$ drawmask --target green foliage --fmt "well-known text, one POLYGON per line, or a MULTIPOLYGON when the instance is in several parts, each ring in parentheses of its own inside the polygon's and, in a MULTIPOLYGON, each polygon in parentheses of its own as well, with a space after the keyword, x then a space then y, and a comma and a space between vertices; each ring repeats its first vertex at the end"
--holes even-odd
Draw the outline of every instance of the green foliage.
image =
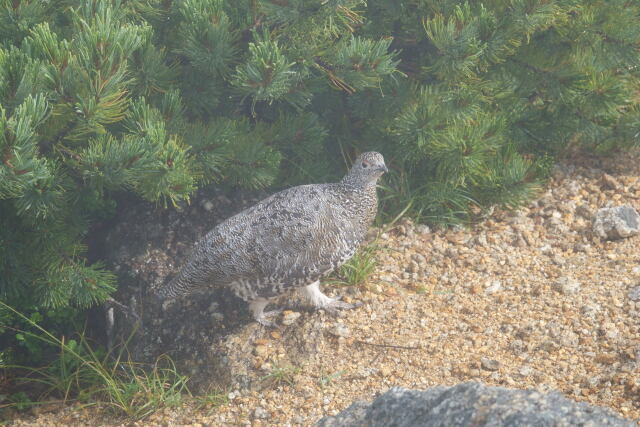
POLYGON ((394 74, 399 61, 394 60, 394 54, 389 54, 392 39, 371 40, 358 37, 352 37, 347 41, 340 44, 338 49, 328 58, 331 62, 332 78, 339 87, 350 93, 368 88, 378 89, 383 78, 394 74))
MULTIPOLYGON (((358 151, 381 150, 393 171, 383 180, 382 206, 387 219, 405 212, 424 221, 450 223, 473 220, 471 212, 482 212, 494 204, 512 208, 533 195, 555 158, 577 147, 602 154, 636 145, 640 137, 640 5, 626 0, 514 0, 510 1, 410 0, 393 2, 378 0, 252 0, 134 0, 0 0, 0 297, 25 313, 41 313, 41 324, 57 328, 88 307, 104 301, 116 286, 114 276, 99 263, 88 263, 85 254, 91 225, 113 215, 118 194, 128 192, 153 203, 179 207, 201 185, 225 185, 256 189, 330 180, 340 177, 358 151)), ((38 351, 6 329, 0 340, 14 354, 38 351)), ((25 326, 15 314, 7 313, 6 325, 25 326)), ((367 271, 366 261, 353 272, 367 271)))
POLYGON ((196 403, 199 410, 208 409, 207 414, 208 416, 219 407, 228 403, 229 401, 228 393, 221 391, 217 392, 210 392, 206 394, 197 396, 195 398, 196 403))
POLYGON ((236 69, 236 75, 233 82, 241 94, 251 97, 253 110, 256 102, 266 101, 270 104, 282 98, 288 93, 296 78, 296 74, 292 67, 296 64, 287 60, 276 42, 270 40, 267 33, 261 36, 254 33, 255 43, 249 43, 249 60, 244 64, 236 69))
POLYGON ((21 391, 10 395, 8 398, 9 404, 19 411, 27 410, 35 406, 36 402, 33 402, 26 393, 21 391))
POLYGON ((281 365, 275 365, 272 370, 268 374, 261 378, 261 384, 263 389, 270 388, 274 388, 286 385, 293 386, 295 383, 295 377, 301 370, 301 368, 290 365, 283 364, 281 365))
POLYGON ((331 374, 325 375, 321 375, 319 379, 319 384, 321 389, 323 389, 331 384, 345 374, 346 372, 345 370, 341 370, 331 374))
POLYGON ((331 282, 350 286, 366 286, 367 280, 374 270, 377 264, 376 258, 376 254, 379 249, 377 242, 375 242, 359 249, 354 256, 337 271, 336 276, 338 277, 338 281, 333 281, 331 282))
POLYGON ((177 7, 181 19, 178 28, 180 43, 176 51, 188 59, 194 68, 211 75, 225 75, 229 73, 230 64, 237 52, 236 48, 237 34, 231 26, 231 22, 224 11, 224 0, 186 0, 179 3, 177 7))
POLYGON ((392 3, 377 0, 369 2, 362 33, 372 39, 393 35, 392 48, 402 51, 398 68, 407 75, 407 79, 383 82, 381 91, 359 91, 353 95, 350 104, 354 115, 361 120, 358 132, 351 131, 358 147, 375 140, 386 156, 394 158, 396 175, 387 180, 386 210, 396 212, 411 201, 410 213, 425 220, 449 223, 469 218, 470 208, 494 205, 516 206, 535 192, 551 158, 562 154, 569 144, 578 142, 586 150, 601 152, 625 148, 638 144, 638 62, 640 5, 628 1, 530 0, 474 2, 417 0, 392 3))
MULTIPOLYGON (((160 357, 152 366, 143 366, 123 358, 123 350, 114 355, 94 350, 83 334, 79 334, 78 339, 58 338, 49 331, 38 325, 38 319, 29 318, 0 301, 1 308, 12 313, 35 331, 17 330, 18 339, 50 350, 57 350, 58 354, 46 366, 38 367, 13 365, 2 362, 0 369, 12 369, 24 374, 18 379, 18 383, 29 384, 45 391, 38 397, 41 401, 50 396, 61 398, 66 402, 76 400, 87 405, 99 405, 112 411, 117 415, 123 415, 133 420, 141 419, 163 407, 175 406, 181 403, 184 395, 190 395, 187 385, 188 377, 178 374, 172 360, 166 356, 160 357)), ((22 391, 11 396, 11 406, 19 410, 38 404, 22 391)))
MULTIPOLYGON (((328 179, 343 172, 331 159, 328 125, 313 100, 340 87, 352 91, 378 87, 385 78, 396 73, 397 59, 389 37, 374 39, 353 35, 362 24, 361 1, 295 2, 280 4, 264 1, 187 0, 178 2, 107 0, 57 0, 45 1, 0 1, 0 249, 0 298, 24 312, 43 316, 36 324, 64 331, 72 328, 78 312, 105 300, 115 288, 115 278, 100 262, 88 263, 85 254, 91 225, 114 214, 117 194, 128 191, 150 202, 179 207, 199 186, 214 183, 254 189, 328 179)), ((9 311, 1 340, 11 358, 36 361, 43 352, 38 340, 27 334, 15 334, 11 328, 34 329, 9 311)))

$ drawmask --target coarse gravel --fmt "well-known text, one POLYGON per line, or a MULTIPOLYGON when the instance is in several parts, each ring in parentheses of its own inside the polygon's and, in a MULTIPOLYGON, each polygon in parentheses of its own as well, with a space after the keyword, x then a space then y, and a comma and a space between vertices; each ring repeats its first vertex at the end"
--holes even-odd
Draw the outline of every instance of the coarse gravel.
POLYGON ((433 230, 405 219, 378 236, 377 268, 365 285, 356 287, 326 286, 332 294, 344 294, 347 301, 361 301, 363 306, 335 317, 322 311, 312 313, 293 303, 280 320, 281 330, 268 330, 252 323, 227 343, 238 365, 236 371, 246 373, 251 388, 225 390, 230 402, 217 408, 198 408, 194 402, 175 408, 165 408, 137 423, 111 417, 96 409, 48 406, 14 420, 12 425, 212 425, 312 425, 325 415, 334 415, 356 400, 371 400, 394 385, 415 389, 473 381, 518 389, 557 390, 574 400, 606 407, 628 419, 640 420, 640 236, 605 242, 592 232, 592 219, 598 208, 629 205, 640 211, 640 155, 627 154, 603 160, 586 159, 555 167, 551 181, 535 201, 514 212, 495 211, 490 218, 468 229, 433 230))

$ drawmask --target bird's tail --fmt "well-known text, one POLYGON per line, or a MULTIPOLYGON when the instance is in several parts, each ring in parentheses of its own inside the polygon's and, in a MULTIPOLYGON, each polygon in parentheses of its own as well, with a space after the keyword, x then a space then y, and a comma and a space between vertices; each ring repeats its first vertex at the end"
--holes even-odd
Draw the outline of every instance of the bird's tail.
POLYGON ((155 290, 154 294, 158 299, 162 300, 166 299, 175 298, 186 294, 188 292, 181 292, 181 288, 176 282, 179 276, 179 275, 170 280, 164 283, 155 290))
POLYGON ((154 293, 158 298, 163 299, 175 298, 185 296, 190 294, 200 286, 203 281, 202 273, 193 262, 189 262, 181 269, 175 277, 159 286, 154 293))

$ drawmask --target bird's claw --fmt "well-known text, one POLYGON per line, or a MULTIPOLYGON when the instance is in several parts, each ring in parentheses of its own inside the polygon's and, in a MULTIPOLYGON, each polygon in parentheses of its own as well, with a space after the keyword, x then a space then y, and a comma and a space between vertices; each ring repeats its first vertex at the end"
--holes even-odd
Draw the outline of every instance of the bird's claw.
POLYGON ((274 310, 266 312, 264 312, 256 318, 256 321, 263 326, 269 328, 276 328, 277 326, 274 321, 269 319, 278 315, 284 310, 280 309, 277 309, 279 310, 274 310))
POLYGON ((330 298, 330 300, 320 308, 325 310, 329 313, 333 315, 338 315, 339 310, 343 310, 352 309, 362 306, 362 302, 358 302, 354 304, 345 302, 341 300, 341 296, 334 298, 330 298))

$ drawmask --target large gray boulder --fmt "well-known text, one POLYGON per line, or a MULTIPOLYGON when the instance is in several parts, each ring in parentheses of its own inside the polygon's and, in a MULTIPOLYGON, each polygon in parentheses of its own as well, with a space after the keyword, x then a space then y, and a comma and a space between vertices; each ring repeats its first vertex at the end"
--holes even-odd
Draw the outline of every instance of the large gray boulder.
POLYGON ((598 210, 595 216, 593 224, 593 229, 594 233, 603 239, 608 239, 612 240, 630 237, 640 232, 640 214, 632 207, 627 205, 610 208, 602 208, 598 210))
POLYGON ((391 389, 370 403, 357 402, 334 417, 325 417, 318 422, 317 427, 380 426, 408 427, 425 426, 571 426, 635 426, 633 422, 621 418, 602 408, 570 400, 556 392, 544 394, 533 390, 513 390, 500 387, 490 387, 479 383, 469 382, 450 387, 434 387, 423 391, 411 390, 397 387, 391 389))

